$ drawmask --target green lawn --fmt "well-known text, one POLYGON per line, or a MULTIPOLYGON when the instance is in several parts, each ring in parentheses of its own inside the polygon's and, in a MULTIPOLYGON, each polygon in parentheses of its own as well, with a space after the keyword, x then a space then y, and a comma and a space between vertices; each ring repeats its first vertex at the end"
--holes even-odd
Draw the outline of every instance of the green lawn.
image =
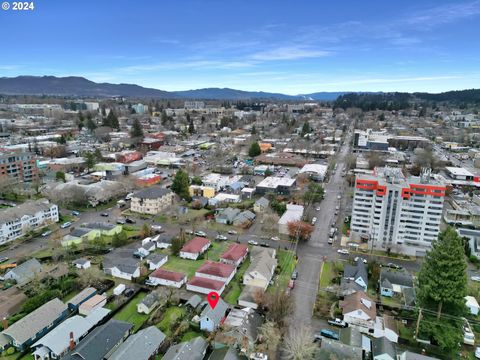
POLYGON ((172 327, 176 323, 177 319, 181 318, 185 316, 186 312, 185 308, 181 308, 176 306, 172 306, 165 311, 163 318, 157 325, 158 328, 168 336, 171 336, 173 331, 172 327))
POLYGON ((295 257, 293 252, 288 250, 278 250, 277 254, 278 262, 278 266, 280 266, 280 272, 277 278, 276 282, 276 286, 285 289, 287 286, 296 265, 295 257))
POLYGON ((183 342, 188 341, 199 336, 202 336, 202 333, 197 332, 193 331, 187 331, 182 337, 181 341, 183 342))
POLYGON ((133 330, 136 332, 149 317, 149 315, 141 314, 137 313, 137 304, 140 303, 147 294, 143 292, 140 292, 125 305, 114 317, 114 319, 129 322, 134 324, 133 330))
POLYGON ((242 281, 243 276, 246 270, 250 264, 250 260, 247 258, 239 268, 236 274, 229 285, 229 289, 223 299, 230 304, 237 305, 238 298, 240 295, 243 288, 242 281))
POLYGON ((331 283, 332 277, 333 279, 332 264, 329 262, 323 262, 322 265, 321 273, 320 278, 320 288, 324 288, 329 286, 331 283))

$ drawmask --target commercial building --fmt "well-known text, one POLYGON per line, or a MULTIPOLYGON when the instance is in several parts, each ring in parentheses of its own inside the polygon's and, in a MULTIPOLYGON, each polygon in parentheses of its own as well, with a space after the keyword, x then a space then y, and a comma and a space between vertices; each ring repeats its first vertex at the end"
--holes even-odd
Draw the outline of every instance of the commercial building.
POLYGON ((46 225, 60 221, 59 218, 58 206, 54 204, 50 204, 46 199, 39 199, 41 200, 28 201, 15 207, 4 209, 0 213, 0 244, 2 244, 17 239, 32 230, 38 229, 46 225))
POLYGON ((0 178, 5 176, 14 179, 15 183, 24 182, 30 182, 35 181, 38 177, 38 169, 35 155, 22 151, 4 150, 0 150, 0 178))
POLYGON ((284 177, 277 177, 271 176, 266 178, 256 185, 256 193, 262 195, 268 193, 273 193, 281 195, 289 195, 295 184, 296 180, 292 178, 284 177))
POLYGON ((443 209, 446 187, 443 182, 434 179, 427 170, 419 177, 405 177, 399 168, 385 168, 370 175, 357 175, 351 222, 351 238, 361 238, 365 241, 369 240, 370 246, 387 251, 418 256, 424 256, 426 252, 431 246, 432 241, 437 238, 443 209))
POLYGON ((162 188, 158 186, 153 186, 139 191, 134 194, 131 199, 131 211, 146 214, 150 214, 154 215, 159 213, 166 208, 172 205, 174 200, 174 193, 166 188, 162 188))

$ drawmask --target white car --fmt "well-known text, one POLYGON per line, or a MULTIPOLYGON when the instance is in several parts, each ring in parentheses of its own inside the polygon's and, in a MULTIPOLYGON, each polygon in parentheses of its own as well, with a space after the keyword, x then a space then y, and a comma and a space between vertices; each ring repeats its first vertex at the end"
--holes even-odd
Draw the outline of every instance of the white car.
POLYGON ((341 199, 341 195, 338 195, 337 198, 338 199, 340 200, 341 199))
POLYGON ((207 234, 203 231, 202 231, 198 230, 200 231, 195 231, 195 233, 193 233, 197 236, 202 237, 207 237, 207 234))
POLYGON ((365 265, 367 262, 368 261, 364 258, 359 257, 355 257, 354 260, 356 262, 359 260, 361 260, 365 265))
POLYGON ((346 249, 339 249, 338 248, 337 253, 345 255, 348 255, 349 253, 350 252, 346 249))
POLYGON ((313 217, 311 223, 313 225, 316 223, 317 219, 317 217, 313 217))
POLYGON ((480 347, 476 347, 475 353, 475 357, 478 359, 480 359, 480 347))
POLYGON ((472 276, 471 279, 473 281, 480 282, 480 276, 472 276))
POLYGON ((229 229, 228 234, 232 235, 236 235, 237 233, 238 232, 234 230, 230 230, 229 229))
POLYGON ((249 239, 248 244, 253 245, 258 245, 258 242, 254 240, 250 240, 249 239))
POLYGON ((271 237, 270 241, 271 240, 274 241, 278 241, 281 239, 279 237, 275 236, 276 237, 271 237))
POLYGON ((66 222, 64 223, 60 226, 63 230, 64 229, 69 227, 73 224, 70 222, 66 222))
POLYGON ((225 236, 220 234, 218 235, 217 235, 215 239, 221 241, 225 241, 229 239, 225 236))
POLYGON ((317 206, 316 211, 320 211, 320 207, 318 207, 317 206))

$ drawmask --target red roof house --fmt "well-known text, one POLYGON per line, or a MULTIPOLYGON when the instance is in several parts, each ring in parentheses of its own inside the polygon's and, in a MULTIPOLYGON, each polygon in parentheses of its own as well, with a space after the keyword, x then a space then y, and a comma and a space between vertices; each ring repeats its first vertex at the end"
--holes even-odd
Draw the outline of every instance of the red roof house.
POLYGON ((176 272, 162 269, 163 268, 159 268, 153 272, 149 276, 149 282, 153 285, 159 285, 170 286, 174 287, 179 288, 186 283, 187 278, 185 274, 180 272, 176 272))
POLYGON ((186 285, 186 289, 190 291, 206 294, 211 293, 209 292, 214 291, 221 295, 224 290, 226 285, 224 282, 203 277, 194 276, 190 280, 186 285))
POLYGON ((195 276, 219 281, 223 282, 227 285, 232 279, 236 272, 236 267, 233 265, 217 262, 207 261, 196 271, 195 276))
POLYGON ((179 256, 182 258, 196 260, 200 255, 206 251, 211 244, 210 240, 202 237, 195 237, 188 242, 181 248, 179 256))
POLYGON ((220 257, 220 261, 226 264, 230 264, 236 266, 243 262, 243 261, 246 257, 248 253, 248 246, 245 244, 232 243, 229 247, 220 257))

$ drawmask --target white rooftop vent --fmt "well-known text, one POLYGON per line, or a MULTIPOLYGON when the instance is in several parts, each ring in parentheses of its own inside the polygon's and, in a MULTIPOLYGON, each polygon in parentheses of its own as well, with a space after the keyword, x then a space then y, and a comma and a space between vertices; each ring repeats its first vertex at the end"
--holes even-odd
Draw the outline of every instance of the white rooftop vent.
POLYGON ((371 308, 372 304, 373 303, 369 300, 364 298, 361 298, 361 303, 369 309, 371 308))

